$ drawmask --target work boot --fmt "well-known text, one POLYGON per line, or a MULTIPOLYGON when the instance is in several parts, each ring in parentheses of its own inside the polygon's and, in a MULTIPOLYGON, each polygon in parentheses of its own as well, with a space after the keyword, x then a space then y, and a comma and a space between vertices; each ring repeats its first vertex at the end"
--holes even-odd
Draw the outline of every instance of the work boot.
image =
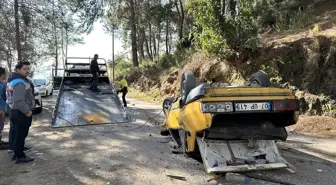
POLYGON ((12 161, 15 161, 17 158, 15 154, 12 156, 12 161))
POLYGON ((15 164, 26 163, 34 161, 34 159, 27 156, 21 158, 17 158, 15 164))

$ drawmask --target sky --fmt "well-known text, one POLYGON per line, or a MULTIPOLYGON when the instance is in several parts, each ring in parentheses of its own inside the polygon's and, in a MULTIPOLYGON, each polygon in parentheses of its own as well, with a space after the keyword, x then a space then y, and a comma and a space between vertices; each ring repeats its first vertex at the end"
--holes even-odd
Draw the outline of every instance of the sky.
MULTIPOLYGON (((83 34, 84 44, 80 44, 69 46, 68 51, 68 57, 89 57, 93 58, 94 54, 98 54, 100 59, 105 57, 106 61, 112 59, 112 35, 106 33, 103 29, 103 24, 98 21, 94 24, 94 28, 90 34, 83 34)), ((41 78, 39 77, 47 78, 51 78, 51 74, 52 64, 55 61, 44 61, 41 66, 37 66, 34 74, 34 78, 41 78)), ((119 53, 123 53, 123 49, 121 40, 119 38, 115 38, 114 43, 114 47, 115 57, 119 53)), ((60 57, 60 62, 62 62, 61 59, 60 57)))
MULTIPOLYGON (((88 35, 83 35, 85 44, 83 45, 77 45, 69 47, 68 52, 68 57, 90 57, 92 58, 94 54, 98 54, 99 58, 112 59, 112 35, 108 34, 105 33, 103 29, 102 25, 99 21, 94 24, 94 30, 88 35)), ((117 38, 115 38, 114 43, 115 48, 114 49, 115 55, 123 50, 121 41, 117 38)))

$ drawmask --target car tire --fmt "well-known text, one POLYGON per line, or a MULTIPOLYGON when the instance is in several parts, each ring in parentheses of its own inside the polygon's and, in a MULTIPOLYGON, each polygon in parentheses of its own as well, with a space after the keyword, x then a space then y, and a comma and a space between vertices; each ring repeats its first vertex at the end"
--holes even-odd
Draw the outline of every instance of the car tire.
POLYGON ((36 107, 34 111, 35 113, 36 114, 40 114, 42 111, 43 107, 42 100, 41 102, 41 106, 37 108, 36 107))
POLYGON ((253 73, 250 78, 249 81, 249 85, 256 84, 262 87, 270 87, 271 85, 270 79, 269 78, 267 74, 260 71, 259 72, 253 73))
POLYGON ((184 72, 182 75, 180 90, 181 100, 181 107, 185 105, 187 97, 189 93, 192 89, 196 87, 196 83, 197 83, 195 75, 193 72, 191 72, 187 71, 189 72, 184 72))
POLYGON ((46 91, 46 96, 49 96, 48 91, 46 91))
POLYGON ((53 95, 53 90, 52 88, 50 95, 53 95))
POLYGON ((163 111, 165 115, 165 117, 166 115, 167 117, 166 112, 165 110, 170 108, 170 107, 174 101, 175 99, 172 97, 168 97, 170 98, 165 98, 163 102, 162 109, 163 107, 163 111))

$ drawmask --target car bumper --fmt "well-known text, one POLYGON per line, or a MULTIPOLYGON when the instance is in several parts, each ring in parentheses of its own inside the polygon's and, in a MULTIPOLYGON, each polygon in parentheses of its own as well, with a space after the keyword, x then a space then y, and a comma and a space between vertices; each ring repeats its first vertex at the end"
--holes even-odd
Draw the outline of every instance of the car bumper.
POLYGON ((41 101, 37 99, 35 99, 35 108, 40 108, 41 106, 41 101))
POLYGON ((47 96, 47 91, 45 90, 39 90, 40 95, 43 96, 47 96))

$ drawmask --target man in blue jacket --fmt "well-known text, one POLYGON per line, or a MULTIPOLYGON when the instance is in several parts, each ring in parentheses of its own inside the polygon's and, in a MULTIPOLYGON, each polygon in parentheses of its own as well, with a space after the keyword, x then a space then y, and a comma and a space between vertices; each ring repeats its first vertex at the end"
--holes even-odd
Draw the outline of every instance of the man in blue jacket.
POLYGON ((33 93, 33 87, 27 78, 29 74, 30 68, 30 62, 19 62, 15 67, 16 72, 8 79, 7 86, 7 103, 10 108, 10 119, 15 129, 14 152, 13 159, 16 159, 16 164, 20 163, 24 163, 34 161, 34 159, 27 156, 24 151, 25 140, 28 134, 32 121, 32 112, 35 106, 35 99, 33 93))
POLYGON ((0 67, 0 150, 9 148, 8 147, 8 143, 3 141, 2 140, 2 132, 4 127, 5 121, 5 115, 7 107, 6 100, 6 85, 5 81, 7 77, 7 73, 5 69, 6 68, 0 67))

